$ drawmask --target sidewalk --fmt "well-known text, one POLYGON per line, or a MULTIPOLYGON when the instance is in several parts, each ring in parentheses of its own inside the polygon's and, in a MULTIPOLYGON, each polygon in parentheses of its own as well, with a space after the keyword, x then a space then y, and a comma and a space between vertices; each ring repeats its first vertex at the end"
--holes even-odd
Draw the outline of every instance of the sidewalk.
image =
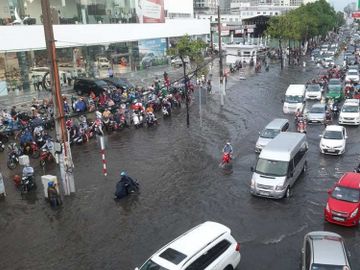
MULTIPOLYGON (((165 70, 167 72, 171 81, 177 80, 183 76, 183 67, 173 67, 169 65, 164 66, 155 66, 144 70, 122 74, 121 77, 127 78, 131 82, 136 85, 143 86, 147 87, 151 85, 156 77, 163 81, 163 74, 165 70)), ((51 92, 45 91, 36 91, 33 90, 29 91, 18 91, 17 93, 14 91, 9 92, 9 95, 0 97, 0 108, 3 109, 7 108, 8 109, 15 105, 21 110, 22 107, 24 110, 34 97, 38 99, 43 99, 51 97, 51 92)), ((72 94, 76 95, 73 90, 73 86, 62 87, 62 94, 71 96, 72 94)))

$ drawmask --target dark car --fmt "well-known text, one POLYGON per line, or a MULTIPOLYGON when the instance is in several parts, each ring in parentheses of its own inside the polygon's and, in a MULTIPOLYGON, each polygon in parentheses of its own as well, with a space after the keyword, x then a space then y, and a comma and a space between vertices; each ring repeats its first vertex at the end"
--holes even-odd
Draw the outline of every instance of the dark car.
POLYGON ((135 85, 130 82, 125 78, 120 78, 114 77, 110 78, 111 77, 101 79, 108 83, 114 86, 123 90, 132 89, 130 88, 135 88, 135 85))
POLYGON ((104 91, 108 92, 115 88, 114 87, 103 80, 99 79, 87 78, 77 78, 74 83, 74 91, 79 95, 89 94, 92 90, 97 96, 104 91))

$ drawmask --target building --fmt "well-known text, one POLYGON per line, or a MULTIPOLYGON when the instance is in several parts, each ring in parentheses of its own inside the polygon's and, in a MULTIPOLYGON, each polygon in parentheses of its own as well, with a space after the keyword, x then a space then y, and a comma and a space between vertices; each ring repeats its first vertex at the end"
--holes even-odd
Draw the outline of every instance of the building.
POLYGON ((232 0, 221 0, 219 1, 220 3, 220 8, 222 13, 225 14, 229 14, 230 12, 230 7, 232 0))
MULTIPOLYGON (((151 0, 109 0, 50 0, 52 13, 57 50, 57 59, 61 71, 73 74, 77 76, 84 75, 97 77, 106 74, 107 69, 103 70, 99 60, 106 58, 115 73, 124 73, 135 70, 144 69, 151 65, 159 65, 167 63, 166 51, 171 41, 175 40, 187 34, 195 38, 205 39, 210 32, 210 22, 193 18, 193 2, 189 0, 182 0, 180 8, 177 0, 151 0)), ((32 89, 31 83, 35 78, 40 70, 48 65, 48 58, 45 44, 43 28, 41 24, 41 0, 0 0, 0 18, 0 34, 1 38, 0 47, 0 96, 16 90, 22 90, 27 91, 32 89)))
MULTIPOLYGON (((204 14, 215 14, 217 13, 217 9, 219 4, 219 0, 194 0, 194 11, 195 15, 204 14)), ((222 0, 220 0, 221 3, 222 0)))

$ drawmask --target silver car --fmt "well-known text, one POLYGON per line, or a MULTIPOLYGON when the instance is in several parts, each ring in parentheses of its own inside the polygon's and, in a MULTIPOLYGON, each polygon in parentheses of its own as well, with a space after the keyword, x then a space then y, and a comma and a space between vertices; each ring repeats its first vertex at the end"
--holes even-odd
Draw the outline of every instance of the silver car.
POLYGON ((323 231, 314 231, 305 235, 302 250, 302 270, 320 270, 324 269, 339 270, 351 270, 350 265, 345 247, 344 242, 341 236, 335 233, 323 231))
POLYGON ((306 117, 308 123, 324 123, 326 116, 326 106, 325 104, 317 103, 315 103, 307 113, 306 117))

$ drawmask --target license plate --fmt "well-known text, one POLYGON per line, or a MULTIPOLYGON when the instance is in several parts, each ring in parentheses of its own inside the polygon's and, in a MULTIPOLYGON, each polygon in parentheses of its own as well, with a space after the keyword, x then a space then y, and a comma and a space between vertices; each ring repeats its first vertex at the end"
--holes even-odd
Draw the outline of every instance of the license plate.
POLYGON ((342 222, 345 221, 345 218, 338 217, 334 216, 333 218, 334 220, 342 222))
POLYGON ((263 191, 259 191, 259 194, 264 196, 268 196, 270 193, 271 192, 263 191))
POLYGON ((331 149, 326 150, 329 152, 335 152, 335 150, 331 149))

